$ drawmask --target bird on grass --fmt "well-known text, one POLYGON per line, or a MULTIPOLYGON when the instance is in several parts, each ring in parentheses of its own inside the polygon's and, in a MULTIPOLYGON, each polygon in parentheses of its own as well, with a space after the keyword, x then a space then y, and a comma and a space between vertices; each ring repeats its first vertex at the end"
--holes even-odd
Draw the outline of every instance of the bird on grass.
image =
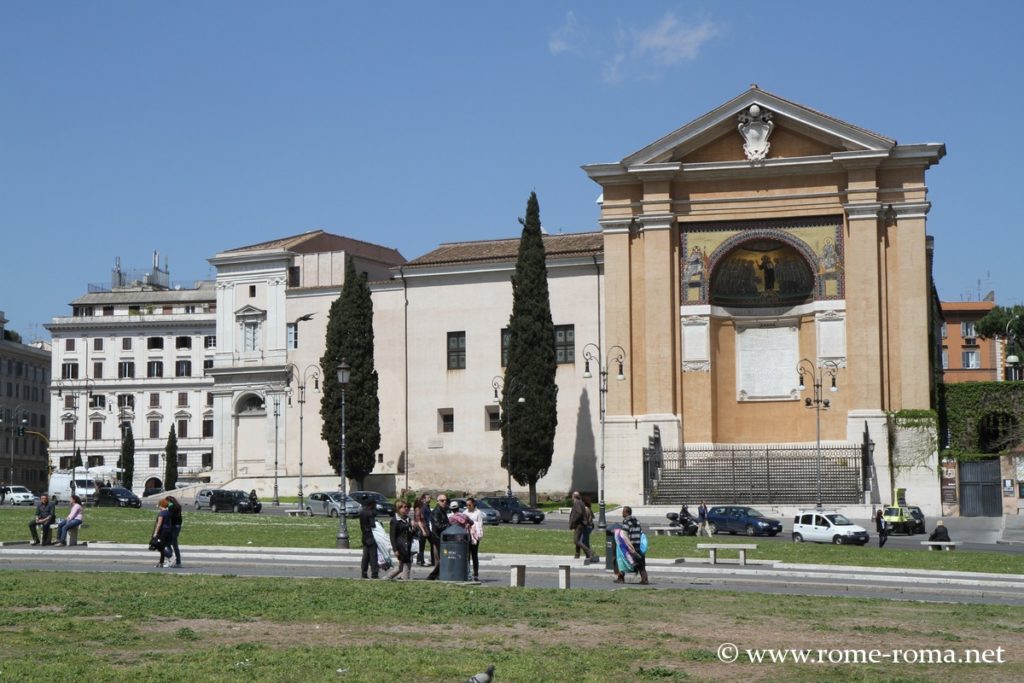
POLYGON ((495 666, 494 665, 490 665, 485 672, 478 673, 468 679, 466 683, 493 683, 495 666))

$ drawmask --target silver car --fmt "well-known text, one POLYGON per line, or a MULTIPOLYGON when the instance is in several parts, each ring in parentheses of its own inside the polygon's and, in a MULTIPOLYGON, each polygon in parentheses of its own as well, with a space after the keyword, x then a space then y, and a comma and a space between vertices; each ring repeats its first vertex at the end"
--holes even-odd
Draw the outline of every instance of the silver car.
POLYGON ((210 499, 213 489, 203 489, 198 492, 195 499, 195 506, 196 510, 204 508, 202 507, 210 508, 210 499))
MULTIPOLYGON (((342 497, 340 492, 319 492, 310 494, 306 499, 305 509, 312 515, 322 514, 332 517, 338 517, 341 511, 341 505, 342 497)), ((358 516, 360 509, 360 504, 350 497, 346 497, 345 504, 345 516, 350 517, 358 516)))

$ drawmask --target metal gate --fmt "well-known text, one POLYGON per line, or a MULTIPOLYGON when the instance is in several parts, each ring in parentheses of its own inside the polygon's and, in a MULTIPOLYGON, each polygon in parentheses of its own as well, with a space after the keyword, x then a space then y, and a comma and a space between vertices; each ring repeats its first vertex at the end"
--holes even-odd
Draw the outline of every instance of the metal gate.
POLYGON ((1000 462, 998 457, 984 460, 961 462, 959 467, 960 485, 960 515, 964 517, 982 516, 997 517, 1002 515, 1002 508, 1000 472, 1000 462))

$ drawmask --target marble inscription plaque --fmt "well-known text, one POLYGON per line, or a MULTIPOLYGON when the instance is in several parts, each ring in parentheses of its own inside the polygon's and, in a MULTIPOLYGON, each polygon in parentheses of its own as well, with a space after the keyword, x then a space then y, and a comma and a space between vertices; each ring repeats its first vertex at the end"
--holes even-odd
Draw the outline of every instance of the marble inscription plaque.
POLYGON ((796 385, 798 354, 798 340, 796 327, 752 327, 738 330, 737 347, 737 391, 739 400, 787 400, 797 398, 796 385))

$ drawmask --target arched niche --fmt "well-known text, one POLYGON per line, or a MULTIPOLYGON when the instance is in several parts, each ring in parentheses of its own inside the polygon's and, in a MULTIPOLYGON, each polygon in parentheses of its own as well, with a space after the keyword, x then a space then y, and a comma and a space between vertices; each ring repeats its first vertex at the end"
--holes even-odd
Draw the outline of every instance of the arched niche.
POLYGON ((797 305, 813 300, 816 290, 815 268, 811 264, 814 256, 803 246, 772 237, 755 237, 730 246, 714 259, 711 274, 709 292, 710 303, 731 308, 759 308, 797 305))

